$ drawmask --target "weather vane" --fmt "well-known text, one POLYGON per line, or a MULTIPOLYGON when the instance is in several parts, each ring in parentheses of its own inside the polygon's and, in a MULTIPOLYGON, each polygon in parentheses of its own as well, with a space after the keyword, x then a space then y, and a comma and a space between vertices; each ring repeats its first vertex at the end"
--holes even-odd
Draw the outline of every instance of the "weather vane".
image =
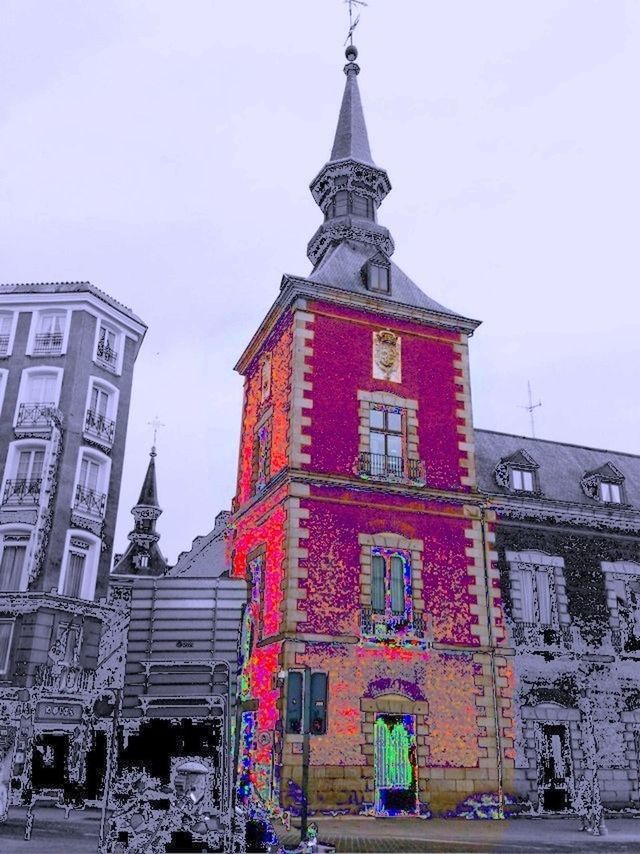
POLYGON ((542 405, 541 401, 535 404, 533 402, 530 380, 527 384, 528 390, 528 405, 524 406, 521 405, 520 408, 524 408, 529 412, 531 421, 531 434, 532 438, 535 438, 535 431, 534 410, 542 405))
POLYGON ((358 13, 354 19, 353 17, 353 6, 366 6, 369 4, 361 0, 343 0, 349 6, 349 31, 345 43, 349 42, 352 47, 353 45, 353 33, 360 20, 360 16, 358 13))
POLYGON ((158 430, 166 425, 160 421, 157 415, 156 415, 153 421, 147 422, 149 426, 153 427, 153 446, 155 450, 157 439, 157 434, 158 430))

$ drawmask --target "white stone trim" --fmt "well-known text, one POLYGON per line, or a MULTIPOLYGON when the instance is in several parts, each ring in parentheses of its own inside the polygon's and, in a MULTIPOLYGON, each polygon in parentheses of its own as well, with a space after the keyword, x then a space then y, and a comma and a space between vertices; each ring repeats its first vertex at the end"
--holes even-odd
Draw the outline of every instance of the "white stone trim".
POLYGON ((607 562, 602 560, 601 564, 602 570, 605 573, 614 573, 619 575, 636 576, 640 576, 640 562, 620 560, 622 561, 607 562))
POLYGON ((313 400, 305 394, 313 392, 313 384, 311 380, 312 368, 307 362, 307 357, 313 355, 313 344, 314 330, 308 327, 314 322, 314 315, 308 311, 296 310, 293 316, 293 336, 290 401, 291 409, 289 435, 289 454, 291 467, 298 468, 311 462, 310 436, 303 434, 303 428, 311 426, 313 400))
POLYGON ((507 551, 505 554, 506 560, 510 563, 514 562, 534 564, 540 566, 550 566, 564 568, 564 561, 563 557, 551 555, 547 553, 535 550, 519 552, 507 551))

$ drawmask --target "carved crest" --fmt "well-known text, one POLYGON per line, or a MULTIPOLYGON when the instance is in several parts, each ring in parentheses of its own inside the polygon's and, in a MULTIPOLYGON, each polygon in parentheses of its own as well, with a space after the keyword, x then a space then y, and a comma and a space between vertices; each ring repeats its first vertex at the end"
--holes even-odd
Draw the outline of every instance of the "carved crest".
POLYGON ((388 330, 373 332, 373 378, 382 379, 394 382, 401 382, 401 338, 394 333, 388 330))

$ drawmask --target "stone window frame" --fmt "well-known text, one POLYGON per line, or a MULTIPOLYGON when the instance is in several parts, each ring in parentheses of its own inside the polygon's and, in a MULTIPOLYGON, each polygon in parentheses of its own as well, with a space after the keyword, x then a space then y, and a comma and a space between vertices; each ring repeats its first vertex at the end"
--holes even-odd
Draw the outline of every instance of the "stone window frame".
POLYGON ((505 558, 509 566, 510 593, 512 606, 511 617, 511 622, 516 623, 525 621, 516 617, 516 613, 521 613, 521 602, 519 581, 513 571, 519 565, 548 568, 553 582, 551 589, 552 615, 558 621, 553 626, 568 626, 571 622, 568 610, 568 600, 564 575, 564 558, 536 550, 528 550, 521 552, 506 551, 505 558))
MULTIPOLYGON (((609 622, 612 630, 622 632, 623 626, 617 602, 617 582, 623 582, 628 596, 627 583, 628 578, 640 581, 640 562, 625 560, 619 561, 601 561, 601 567, 604 575, 605 587, 609 612, 609 622)), ((625 655, 640 657, 640 651, 625 651, 625 655)))
POLYGON ((411 571, 412 607, 414 611, 424 611, 423 588, 423 581, 422 576, 424 544, 422 540, 408 538, 392 532, 383 532, 372 534, 359 534, 358 540, 360 547, 360 607, 370 607, 372 591, 372 557, 374 548, 389 549, 396 549, 409 555, 411 571))
POLYGON ((358 405, 359 433, 358 454, 370 454, 370 411, 372 407, 391 407, 403 409, 403 449, 406 454, 405 463, 415 460, 419 462, 418 426, 418 401, 410 398, 403 398, 390 392, 358 390, 357 395, 358 405))

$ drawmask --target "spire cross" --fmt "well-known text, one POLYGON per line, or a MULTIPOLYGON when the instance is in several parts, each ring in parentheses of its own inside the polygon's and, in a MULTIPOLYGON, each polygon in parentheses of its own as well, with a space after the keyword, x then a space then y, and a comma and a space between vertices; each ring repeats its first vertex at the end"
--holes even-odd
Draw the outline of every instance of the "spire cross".
POLYGON ((353 32, 358 24, 360 19, 360 15, 356 14, 355 21, 353 18, 353 6, 366 6, 369 4, 363 0, 343 0, 349 6, 349 30, 347 38, 345 42, 349 41, 350 45, 353 46, 353 32))
POLYGON ((528 390, 528 405, 524 406, 521 405, 520 408, 524 408, 529 412, 531 421, 531 432, 532 438, 535 438, 535 431, 534 410, 542 405, 541 401, 535 404, 533 402, 530 380, 527 384, 528 390))
POLYGON ((166 425, 160 421, 157 414, 153 421, 147 422, 149 426, 153 427, 153 443, 154 451, 156 446, 157 438, 157 434, 158 430, 166 425))

